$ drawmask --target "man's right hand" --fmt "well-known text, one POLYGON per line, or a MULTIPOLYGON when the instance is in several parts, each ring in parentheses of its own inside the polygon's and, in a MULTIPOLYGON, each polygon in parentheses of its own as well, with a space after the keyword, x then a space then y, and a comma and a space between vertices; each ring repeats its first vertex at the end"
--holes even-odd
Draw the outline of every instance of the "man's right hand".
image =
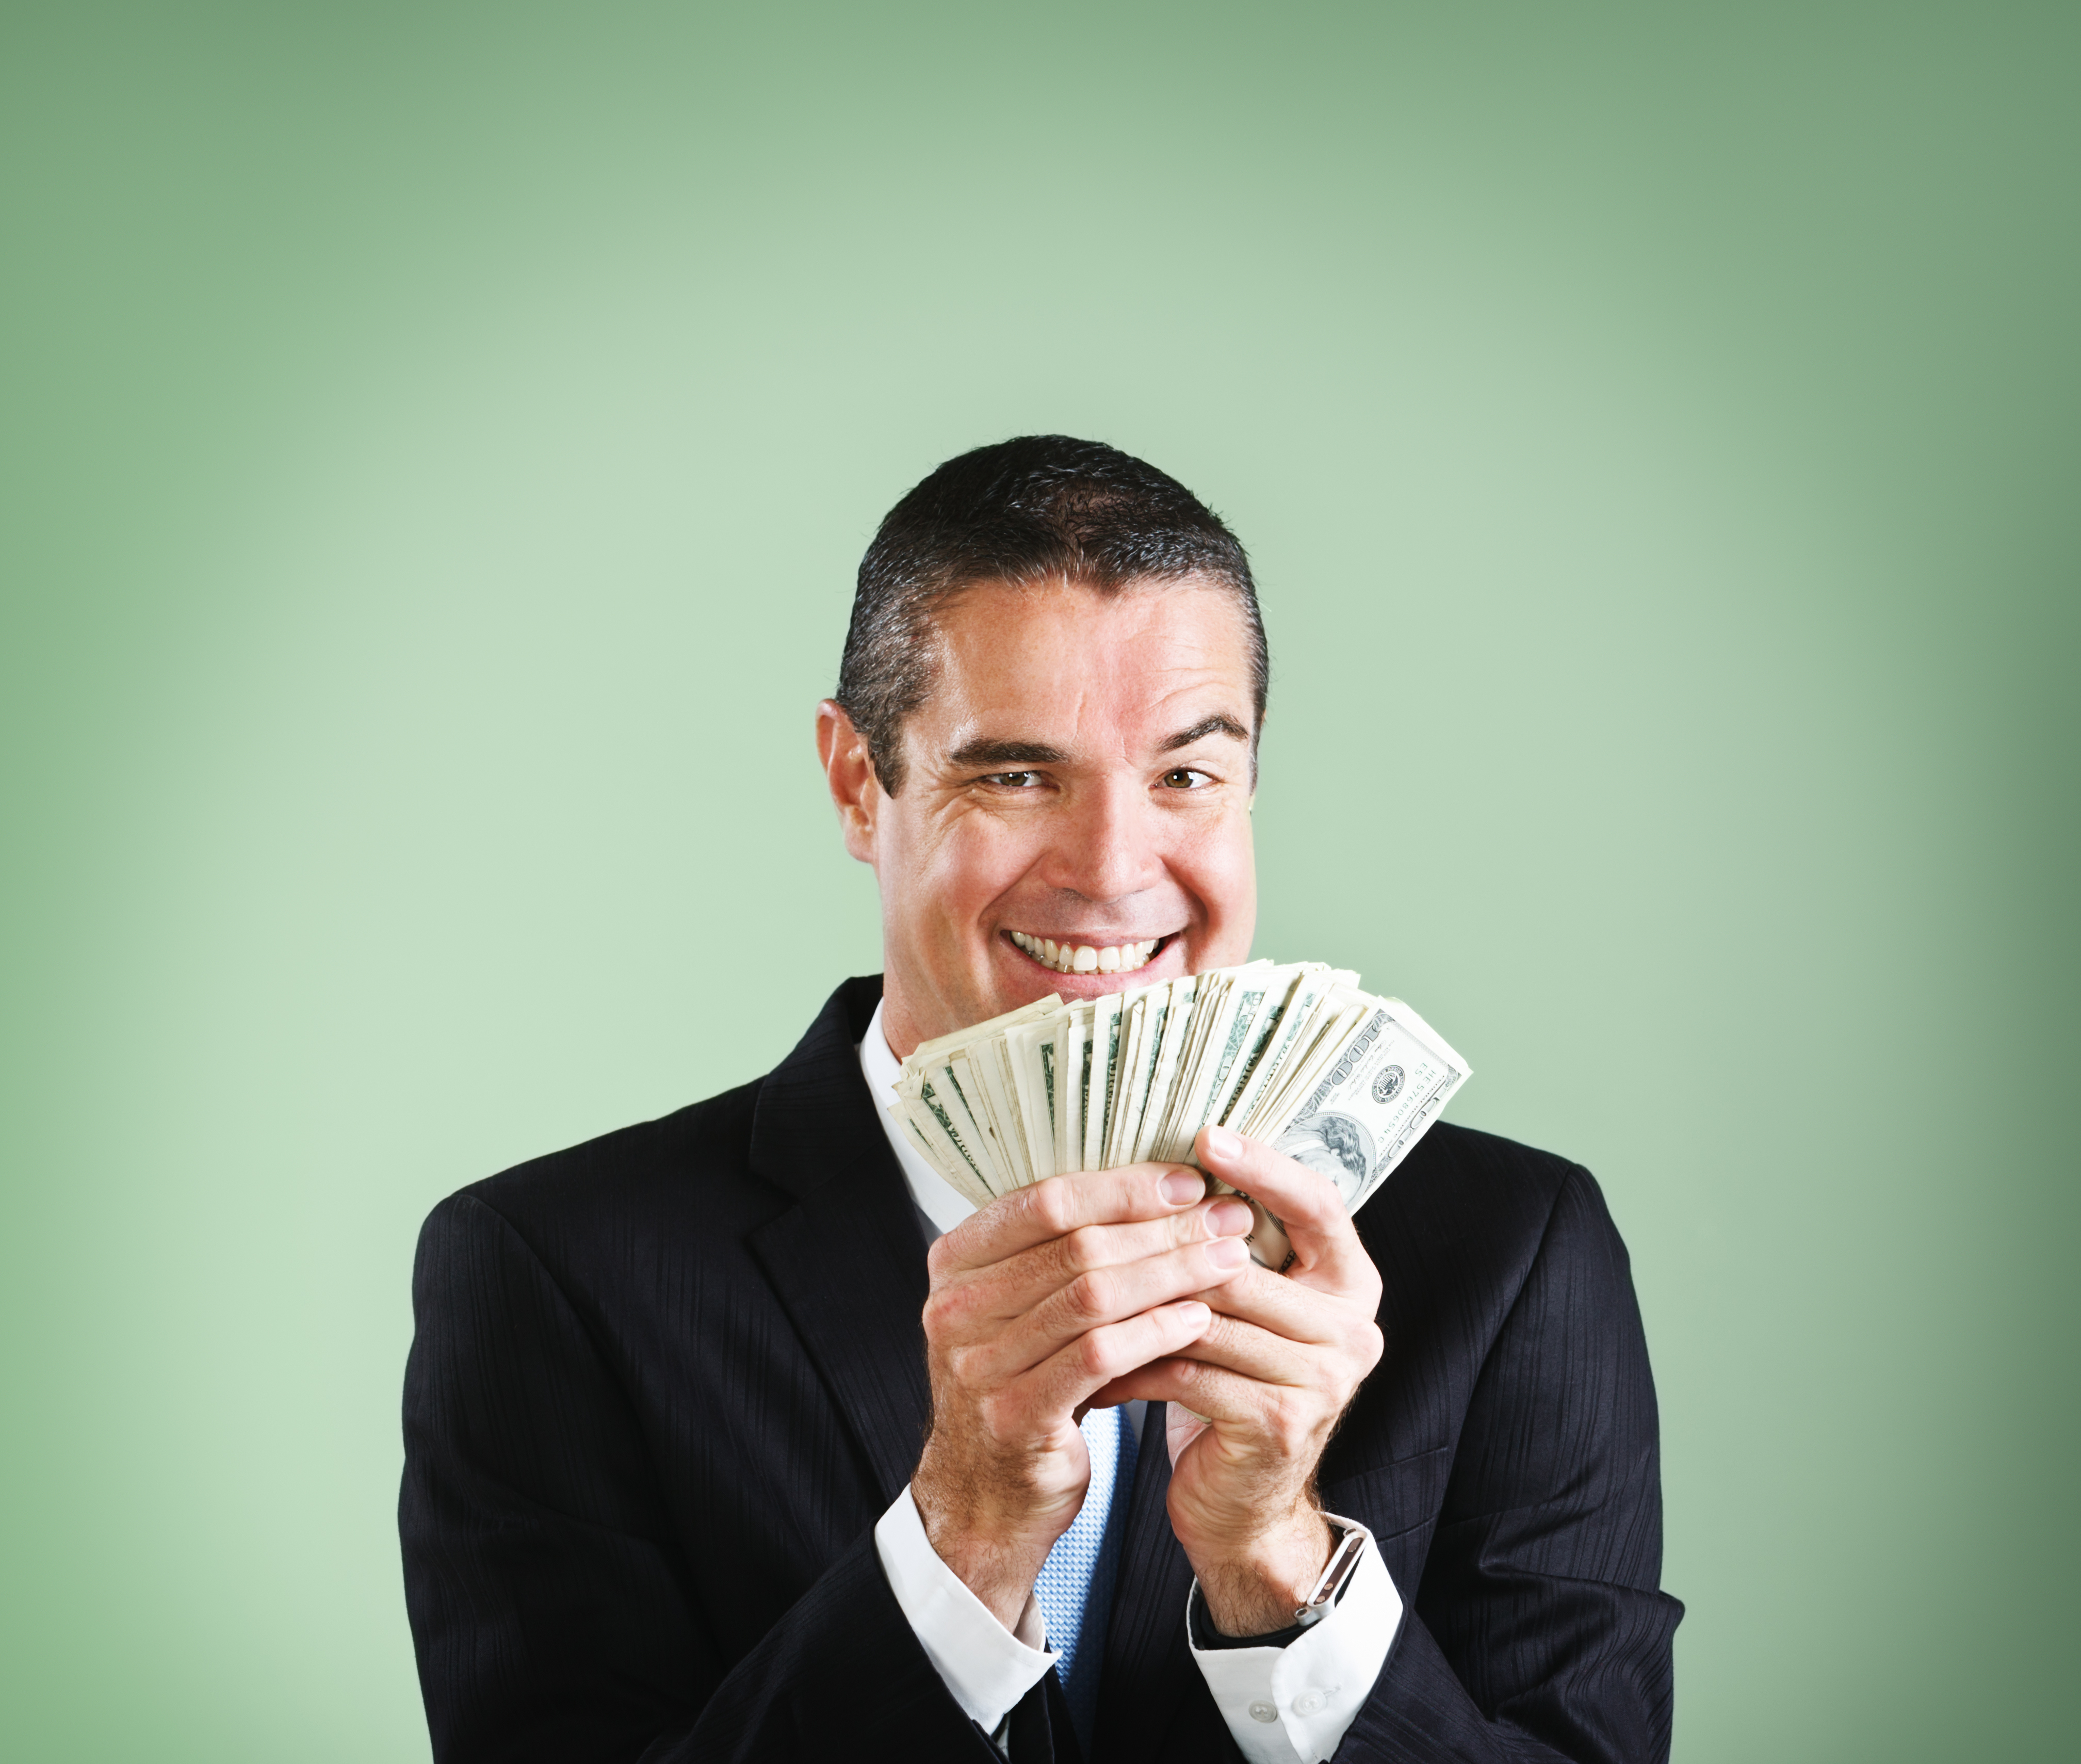
POLYGON ((1120 1375, 1189 1346, 1211 1325, 1211 1311, 1192 1295, 1228 1282, 1250 1263, 1243 1238, 1254 1223, 1248 1206, 1231 1197, 1208 1199, 1200 1172, 1178 1165, 1144 1164, 1052 1178, 1001 1198, 937 1240, 929 1257, 931 1290, 923 1314, 932 1397, 932 1426, 910 1489, 933 1548, 1008 1629, 1015 1628, 1043 1560, 1081 1508, 1091 1470, 1078 1423, 1091 1395, 1120 1375))

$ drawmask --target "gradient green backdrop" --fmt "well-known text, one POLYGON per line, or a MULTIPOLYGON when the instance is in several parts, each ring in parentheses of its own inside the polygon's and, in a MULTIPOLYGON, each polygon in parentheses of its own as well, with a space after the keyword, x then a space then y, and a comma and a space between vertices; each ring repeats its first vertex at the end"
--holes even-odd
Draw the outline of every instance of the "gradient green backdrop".
POLYGON ((2077 1647, 2071 1291, 2076 773, 2078 12, 2070 6, 51 6, 0 14, 5 761, 4 1753, 21 1760, 410 1761, 426 1756, 392 1529, 414 1230, 442 1194, 505 1164, 745 1080, 782 1056, 837 978, 878 965, 872 878, 843 857, 811 758, 810 707, 832 680, 856 560, 881 512, 940 457, 1018 431, 1094 434, 1154 458, 1230 516, 1258 559, 1276 668, 1260 806, 1264 953, 1334 958, 1420 1005, 1478 1068, 1453 1116, 1589 1163, 1629 1240, 1664 1402, 1670 1588, 1691 1605, 1679 1642, 1680 1762, 2054 1757, 2077 1647))

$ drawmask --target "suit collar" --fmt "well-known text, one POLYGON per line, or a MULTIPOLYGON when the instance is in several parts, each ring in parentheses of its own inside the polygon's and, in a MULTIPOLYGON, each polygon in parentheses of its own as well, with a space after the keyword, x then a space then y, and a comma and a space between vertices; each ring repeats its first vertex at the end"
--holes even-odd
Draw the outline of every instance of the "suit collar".
POLYGON ((923 1247, 910 1195, 888 1143, 858 1062, 856 1046, 880 996, 879 977, 848 980, 836 991, 794 1050, 764 1081, 754 1112, 750 1158, 755 1173, 795 1199, 795 1206, 750 1233, 750 1245, 853 1434, 884 1505, 893 1500, 914 1470, 930 1415, 921 1314, 928 1289, 923 1247))
POLYGON ((796 1047, 763 1081, 754 1114, 749 1156, 755 1172, 800 1200, 840 1174, 844 1163, 834 1164, 830 1155, 835 1148, 853 1154, 883 1145, 882 1130, 858 1063, 857 1047, 881 999, 881 979, 877 975, 848 979, 832 995, 796 1047), (862 1143, 847 1143, 856 1133, 862 1143))

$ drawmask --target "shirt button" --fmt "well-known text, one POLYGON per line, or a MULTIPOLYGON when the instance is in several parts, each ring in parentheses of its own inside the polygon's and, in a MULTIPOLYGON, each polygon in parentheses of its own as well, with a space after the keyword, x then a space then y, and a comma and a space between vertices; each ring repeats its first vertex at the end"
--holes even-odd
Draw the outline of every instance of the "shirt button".
POLYGON ((1315 1690, 1310 1690, 1296 1697, 1293 1704, 1293 1710, 1298 1716, 1311 1716, 1319 1712, 1324 1707, 1326 1699, 1322 1691, 1315 1690))
POLYGON ((1252 1719, 1260 1723, 1271 1724, 1278 1719, 1276 1706, 1268 1701, 1259 1700, 1251 1703, 1248 1707, 1248 1712, 1252 1719))

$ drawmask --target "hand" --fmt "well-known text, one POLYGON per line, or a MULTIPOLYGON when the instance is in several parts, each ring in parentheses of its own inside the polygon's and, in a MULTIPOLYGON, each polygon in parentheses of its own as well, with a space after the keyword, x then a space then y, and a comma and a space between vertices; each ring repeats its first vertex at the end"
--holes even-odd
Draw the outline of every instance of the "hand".
POLYGON ((1285 1225, 1295 1258, 1283 1276, 1251 1264, 1203 1297, 1214 1316, 1188 1347, 1099 1388, 1094 1400, 1164 1400, 1206 1417, 1209 1425, 1177 1455, 1167 1497, 1171 1524, 1195 1570, 1217 1627, 1232 1637, 1264 1634, 1284 1628, 1327 1561, 1332 1536, 1314 1495, 1315 1469, 1336 1423, 1384 1350, 1377 1319, 1382 1282, 1356 1234, 1335 1185, 1301 1165, 1224 1128, 1209 1127, 1200 1134, 1197 1152, 1208 1171, 1255 1199, 1285 1225))
POLYGON ((1252 1225, 1249 1207, 1234 1198, 1209 1198, 1200 1172, 1176 1165, 1146 1164, 1052 1178, 998 1199, 937 1241, 929 1257, 931 1290, 923 1314, 932 1396, 932 1426, 910 1488, 929 1539, 940 1556, 1008 1628, 1015 1627, 1043 1560, 1080 1509, 1091 1469, 1078 1424, 1095 1391, 1123 1373, 1194 1345, 1215 1321, 1206 1299, 1250 1265, 1242 1236, 1252 1225))

